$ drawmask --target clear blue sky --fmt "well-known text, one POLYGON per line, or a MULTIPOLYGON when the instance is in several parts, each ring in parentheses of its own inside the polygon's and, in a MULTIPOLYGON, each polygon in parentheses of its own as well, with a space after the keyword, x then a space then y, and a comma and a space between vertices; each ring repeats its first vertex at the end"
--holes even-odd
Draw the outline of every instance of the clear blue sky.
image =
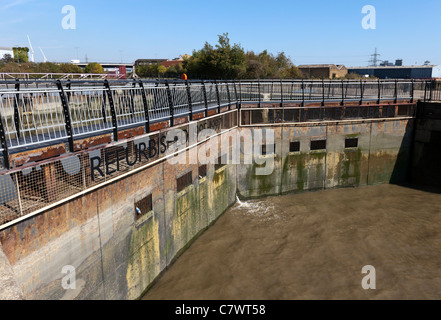
POLYGON ((28 46, 26 35, 30 36, 35 52, 35 61, 41 61, 40 46, 50 61, 69 61, 78 58, 84 61, 86 53, 90 61, 109 62, 132 62, 139 58, 173 58, 202 47, 206 41, 216 44, 218 34, 228 32, 232 42, 241 44, 245 50, 261 51, 265 49, 273 53, 284 51, 296 64, 321 63, 336 63, 350 66, 365 65, 376 47, 381 55, 381 59, 393 61, 397 58, 403 58, 405 64, 422 64, 426 59, 435 64, 441 64, 441 1, 437 0, 336 0, 332 1, 318 0, 253 0, 154 0, 128 0, 124 1, 80 0, 0 0, 0 46, 28 46), (360 24, 364 15, 360 12, 365 5, 375 5, 377 16, 377 30, 364 30, 360 24), (60 26, 63 15, 60 11, 64 5, 73 5, 76 9, 76 30, 65 30, 60 26))

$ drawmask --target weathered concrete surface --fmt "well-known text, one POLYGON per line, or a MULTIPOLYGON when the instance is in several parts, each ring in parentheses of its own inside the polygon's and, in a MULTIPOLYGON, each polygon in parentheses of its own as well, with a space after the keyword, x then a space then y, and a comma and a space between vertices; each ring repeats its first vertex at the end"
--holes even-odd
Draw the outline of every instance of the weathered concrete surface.
MULTIPOLYGON (((0 241, 4 246, 21 289, 27 299, 138 299, 154 280, 190 245, 193 240, 235 202, 236 186, 236 165, 228 165, 215 171, 214 163, 207 166, 207 177, 199 179, 197 164, 176 165, 164 161, 119 180, 39 215, 26 220, 0 232, 0 241), (134 203, 151 194, 152 196, 152 211, 138 221, 135 215, 134 203), (76 289, 67 291, 63 286, 64 269, 67 265, 75 268, 76 289), (176 179, 185 173, 192 171, 192 184, 178 193, 176 179)), ((190 149, 185 153, 186 157, 194 149, 190 149)))
MULTIPOLYGON (((238 192, 241 198, 258 198, 263 196, 276 195, 292 192, 300 192, 340 187, 352 187, 390 183, 400 183, 405 181, 408 170, 414 123, 414 119, 387 119, 375 121, 358 121, 329 123, 295 124, 271 127, 275 132, 276 154, 274 158, 274 170, 271 175, 259 176, 255 174, 257 164, 247 165, 238 166, 238 192), (311 142, 315 140, 326 140, 326 150, 311 150, 311 142), (345 139, 358 139, 358 146, 354 148, 345 148, 345 139), (300 152, 290 152, 290 142, 300 142, 300 152)), ((259 128, 242 127, 237 130, 244 132, 253 132, 259 128)))
POLYGON ((418 106, 418 117, 416 121, 415 130, 410 177, 411 182, 423 186, 434 187, 441 188, 441 169, 439 160, 441 157, 441 103, 420 103, 418 106))
POLYGON ((23 300, 23 294, 16 281, 15 276, 8 260, 6 256, 3 251, 1 244, 0 246, 0 300, 23 300))
MULTIPOLYGON (((176 165, 163 161, 19 223, 0 232, 0 241, 9 260, 19 285, 27 299, 138 299, 154 281, 191 243, 202 232, 235 202, 236 192, 243 198, 251 198, 269 195, 329 188, 365 185, 391 182, 393 177, 401 179, 407 167, 407 156, 411 141, 412 120, 389 119, 384 121, 367 122, 363 121, 320 124, 306 124, 274 126, 276 154, 259 156, 259 160, 273 159, 274 169, 271 174, 262 176, 256 174, 261 165, 256 164, 216 166, 209 163, 206 177, 199 177, 197 164, 176 165), (135 216, 134 203, 152 194, 152 211, 139 219, 135 216), (63 289, 64 269, 67 265, 75 268, 76 289, 70 290, 63 289), (178 193, 176 179, 188 172, 192 173, 191 183, 178 193), (310 151, 310 141, 327 139, 327 150, 310 151), (358 148, 345 149, 345 138, 359 138, 358 148), (290 144, 294 141, 300 141, 300 152, 290 152, 290 144)), ((245 135, 255 128, 240 128, 235 130, 245 135)), ((194 149, 189 149, 183 154, 188 158, 194 149)), ((243 147, 240 157, 244 158, 243 147)))

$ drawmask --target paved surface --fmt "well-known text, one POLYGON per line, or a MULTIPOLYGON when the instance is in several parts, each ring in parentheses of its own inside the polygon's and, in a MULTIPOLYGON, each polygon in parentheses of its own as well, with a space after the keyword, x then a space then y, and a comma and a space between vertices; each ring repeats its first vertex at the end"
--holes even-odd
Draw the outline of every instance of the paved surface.
POLYGON ((17 283, 12 269, 6 256, 3 251, 3 250, 0 244, 0 300, 23 300, 23 294, 17 283))

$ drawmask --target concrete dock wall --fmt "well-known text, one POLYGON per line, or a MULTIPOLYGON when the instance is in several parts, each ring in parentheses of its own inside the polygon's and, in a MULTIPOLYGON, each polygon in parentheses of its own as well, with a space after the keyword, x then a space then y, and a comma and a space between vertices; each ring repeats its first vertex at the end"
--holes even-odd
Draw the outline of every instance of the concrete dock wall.
MULTIPOLYGON (((403 181, 407 170, 407 161, 412 139, 413 119, 387 119, 387 120, 317 123, 271 126, 275 133, 275 154, 261 154, 262 159, 274 158, 274 169, 271 174, 263 176, 255 175, 259 164, 227 164, 223 166, 208 164, 201 174, 200 164, 172 164, 165 160, 159 160, 154 164, 105 184, 57 206, 12 225, 0 232, 0 240, 18 283, 26 299, 138 299, 154 281, 191 243, 202 232, 235 202, 236 194, 246 199, 292 192, 300 192, 327 188, 359 186, 403 181), (138 217, 134 204, 143 202, 151 205, 149 210, 138 217), (327 143, 325 149, 311 150, 311 141, 323 141, 327 143), (346 147, 346 139, 357 139, 357 147, 346 147)), ((233 122, 228 134, 233 132, 246 135, 260 128, 268 131, 269 127, 246 127, 236 128, 233 122)), ((193 150, 191 146, 184 154, 188 158, 193 150)), ((216 137, 220 143, 223 134, 216 137)), ((241 159, 245 155, 241 146, 241 159)))
POLYGON ((13 271, 8 259, 4 253, 1 244, 0 247, 0 300, 23 300, 23 294, 17 283, 16 278, 13 271))
MULTIPOLYGON (((341 187, 355 187, 388 183, 400 183, 406 180, 413 134, 414 119, 396 119, 376 121, 360 121, 289 125, 271 127, 275 132, 274 172, 267 176, 255 175, 258 164, 242 165, 238 166, 238 195, 244 199, 295 192, 300 192, 341 187), (326 143, 323 149, 311 150, 311 141, 321 141, 326 143), (346 147, 346 139, 356 142, 357 146, 346 147), (292 150, 292 143, 298 143, 298 149, 292 150)), ((237 130, 250 131, 261 128, 256 126, 252 128, 240 128, 237 130)))
POLYGON ((418 108, 419 111, 415 126, 415 131, 410 178, 411 182, 426 187, 432 187, 441 188, 441 170, 439 160, 441 156, 441 103, 428 103, 420 102, 418 108))

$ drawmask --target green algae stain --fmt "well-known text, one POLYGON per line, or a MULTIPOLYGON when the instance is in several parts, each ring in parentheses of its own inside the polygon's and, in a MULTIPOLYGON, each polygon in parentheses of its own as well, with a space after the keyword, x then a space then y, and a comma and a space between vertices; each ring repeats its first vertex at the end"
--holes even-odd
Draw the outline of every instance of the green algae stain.
POLYGON ((346 150, 342 156, 345 159, 340 159, 341 167, 341 173, 340 175, 341 185, 344 186, 352 185, 359 186, 361 181, 361 174, 360 165, 362 158, 362 153, 360 148, 352 150, 346 150), (349 180, 355 181, 353 182, 349 180))
MULTIPOLYGON (((306 164, 309 159, 310 154, 304 153, 299 153, 297 154, 291 154, 287 156, 284 163, 282 172, 283 176, 283 182, 285 186, 290 186, 292 182, 291 178, 292 174, 296 174, 297 178, 295 182, 296 187, 296 191, 301 192, 305 191, 305 183, 308 178, 308 170, 305 170, 306 164)), ((319 159, 322 157, 322 154, 317 154, 319 159)))

